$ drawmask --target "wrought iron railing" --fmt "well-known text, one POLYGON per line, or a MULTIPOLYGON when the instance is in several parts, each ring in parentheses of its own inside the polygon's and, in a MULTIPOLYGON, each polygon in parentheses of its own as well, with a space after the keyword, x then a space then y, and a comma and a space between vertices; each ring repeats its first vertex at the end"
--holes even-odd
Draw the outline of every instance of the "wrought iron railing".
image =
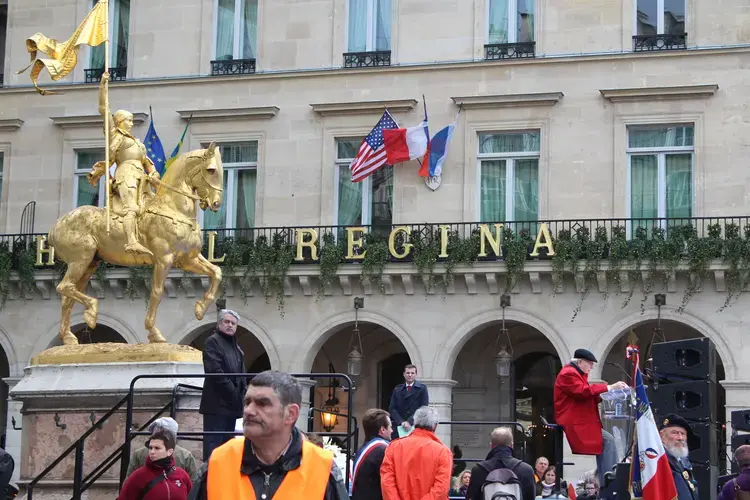
POLYGON ((487 44, 484 46, 485 50, 485 59, 488 60, 509 59, 516 58, 531 58, 535 57, 535 42, 530 42, 511 43, 501 44, 487 44))
MULTIPOLYGON (((456 239, 465 240, 473 237, 479 245, 480 235, 496 238, 498 227, 502 235, 501 246, 510 238, 524 237, 531 240, 530 253, 533 243, 545 227, 554 243, 560 240, 575 238, 577 242, 594 241, 603 243, 606 249, 616 239, 630 245, 645 244, 667 238, 671 234, 682 234, 684 242, 691 236, 721 240, 738 239, 750 241, 750 216, 727 217, 655 218, 631 219, 575 219, 527 221, 430 223, 374 226, 318 226, 203 229, 204 237, 203 256, 219 259, 242 246, 248 253, 253 247, 289 245, 296 248, 301 237, 303 243, 310 243, 319 251, 327 244, 334 243, 343 245, 348 255, 348 238, 362 242, 352 246, 352 258, 343 257, 342 262, 362 262, 358 257, 371 244, 392 240, 397 254, 401 254, 407 243, 416 244, 420 241, 441 242, 443 238, 448 239, 448 252, 456 239)), ((11 252, 13 268, 36 251, 36 238, 46 233, 0 234, 0 252, 11 252)), ((502 261, 502 256, 495 255, 488 242, 486 256, 480 257, 479 261, 502 261)), ((303 246, 303 259, 293 264, 316 263, 311 257, 311 248, 303 246)), ((412 262, 412 253, 402 258, 389 256, 389 262, 412 262)), ((543 248, 538 255, 529 255, 529 259, 545 260, 549 258, 543 248)), ((47 264, 47 256, 43 256, 44 263, 47 264)), ((439 256, 438 261, 447 259, 439 256)))
MULTIPOLYGON (((85 83, 96 83, 100 81, 105 68, 91 68, 89 69, 85 69, 85 83)), ((125 81, 127 77, 127 67, 117 67, 113 68, 109 68, 108 70, 110 74, 110 81, 125 81)))
POLYGON ((254 74, 256 70, 256 59, 228 59, 211 61, 211 76, 228 75, 254 74))
POLYGON ((347 68, 370 67, 391 66, 391 50, 387 51, 354 52, 344 53, 344 67, 347 68))
POLYGON ((679 50, 686 49, 686 45, 687 33, 680 34, 668 34, 646 35, 639 35, 633 36, 633 51, 650 51, 673 50, 679 50))

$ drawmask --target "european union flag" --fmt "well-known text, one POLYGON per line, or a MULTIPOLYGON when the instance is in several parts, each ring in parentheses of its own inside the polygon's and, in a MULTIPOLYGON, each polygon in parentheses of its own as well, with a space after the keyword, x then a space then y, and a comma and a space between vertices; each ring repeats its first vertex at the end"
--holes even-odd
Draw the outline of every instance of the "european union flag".
POLYGON ((153 114, 150 106, 150 125, 145 138, 144 142, 147 152, 147 156, 154 164, 161 177, 164 172, 166 160, 165 154, 162 143, 155 129, 154 124, 153 114))

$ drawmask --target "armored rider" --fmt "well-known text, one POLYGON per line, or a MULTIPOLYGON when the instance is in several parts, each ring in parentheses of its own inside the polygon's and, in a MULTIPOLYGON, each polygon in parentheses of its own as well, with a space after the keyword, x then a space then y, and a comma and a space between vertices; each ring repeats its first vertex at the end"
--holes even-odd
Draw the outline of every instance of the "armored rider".
MULTIPOLYGON (((114 176, 114 191, 119 197, 124 211, 123 226, 127 241, 125 248, 126 252, 148 254, 153 254, 138 241, 136 230, 136 216, 139 211, 139 183, 145 178, 152 178, 159 179, 159 175, 154 166, 153 162, 148 158, 144 144, 130 133, 133 127, 133 114, 124 110, 119 110, 110 116, 107 107, 107 89, 105 85, 109 78, 109 73, 105 72, 102 76, 99 97, 99 111, 109 128, 110 145, 109 143, 110 164, 117 164, 114 176)), ((89 182, 95 185, 99 177, 104 174, 104 162, 97 162, 89 175, 89 182)))

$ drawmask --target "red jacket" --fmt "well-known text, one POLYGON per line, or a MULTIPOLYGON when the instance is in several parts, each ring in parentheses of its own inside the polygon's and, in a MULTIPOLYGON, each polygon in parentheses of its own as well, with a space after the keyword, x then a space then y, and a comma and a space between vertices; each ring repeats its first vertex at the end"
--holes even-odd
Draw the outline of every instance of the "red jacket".
POLYGON ((607 384, 602 383, 588 385, 588 375, 583 373, 578 367, 568 364, 562 368, 556 379, 554 389, 554 407, 556 423, 564 427, 564 431, 573 453, 587 455, 600 455, 603 449, 602 426, 598 408, 599 395, 607 391, 607 384))
MULTIPOLYGON (((143 500, 187 500, 188 494, 192 487, 192 483, 190 477, 184 469, 175 466, 173 471, 168 474, 167 478, 154 486, 146 495, 143 500)), ((142 490, 146 488, 150 481, 159 475, 164 474, 164 469, 158 467, 151 462, 150 458, 147 458, 145 465, 139 468, 128 477, 124 483, 118 499, 121 500, 136 500, 142 490)), ((175 462, 173 456, 171 466, 174 467, 175 462)))
POLYGON ((384 500, 443 500, 447 498, 450 488, 451 476, 453 465, 453 456, 451 452, 432 432, 416 427, 409 436, 391 442, 386 449, 385 455, 381 468, 381 489, 384 500))

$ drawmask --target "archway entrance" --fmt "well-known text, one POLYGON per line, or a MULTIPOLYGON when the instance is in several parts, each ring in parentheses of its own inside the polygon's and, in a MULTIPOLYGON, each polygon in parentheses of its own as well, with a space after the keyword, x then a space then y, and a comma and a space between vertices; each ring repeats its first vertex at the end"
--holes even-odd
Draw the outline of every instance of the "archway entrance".
MULTIPOLYGON (((458 382, 453 391, 452 421, 520 422, 526 428, 539 423, 541 415, 553 422, 554 412, 552 397, 555 378, 561 367, 561 362, 553 345, 541 332, 523 323, 506 321, 507 337, 499 322, 487 324, 478 331, 463 345, 454 363, 452 378, 458 382), (499 376, 496 361, 497 352, 504 347, 512 356, 511 368, 508 376, 499 376)), ((451 429, 453 446, 458 447, 463 457, 477 458, 486 456, 489 446, 489 435, 495 424, 487 425, 462 425, 451 429)), ((521 458, 533 461, 536 455, 545 453, 551 444, 541 436, 533 435, 524 453, 519 446, 515 453, 521 458)), ((519 434, 515 442, 526 441, 519 434)), ((466 467, 470 468, 473 464, 467 462, 466 467)))
MULTIPOLYGON (((621 333, 605 358, 602 368, 602 379, 609 383, 621 380, 631 384, 632 366, 626 358, 626 350, 631 332, 637 337, 640 351, 640 367, 642 371, 654 369, 650 359, 654 343, 667 342, 700 338, 704 337, 699 331, 678 321, 663 320, 659 323, 655 320, 648 320, 637 324, 621 333), (656 330, 658 324, 664 336, 656 330)), ((718 460, 718 471, 723 471, 727 469, 726 440, 726 434, 723 424, 726 419, 726 392, 720 381, 725 380, 725 373, 724 362, 716 351, 716 382, 712 388, 716 395, 712 418, 707 432, 714 432, 717 440, 718 460)), ((655 417, 657 422, 665 415, 656 413, 655 417)), ((716 457, 712 457, 712 466, 716 465, 716 457)), ((652 387, 651 383, 646 378, 645 383, 652 387)), ((655 401, 651 401, 652 407, 657 406, 655 401)), ((671 412, 659 409, 662 414, 671 412)), ((648 397, 653 397, 650 391, 648 397)), ((694 462, 694 466, 701 465, 694 462)))
MULTIPOLYGON (((84 323, 71 327, 72 333, 77 337, 79 344, 108 343, 127 343, 126 339, 114 329, 105 325, 97 324, 95 328, 91 329, 84 323)), ((57 334, 54 339, 49 343, 48 348, 54 347, 62 345, 62 341, 57 334)))
MULTIPOLYGON (((388 409, 392 392, 396 385, 403 382, 402 374, 405 365, 410 363, 410 358, 404 345, 391 331, 377 324, 360 321, 358 325, 364 356, 361 373, 355 380, 356 394, 354 401, 354 415, 361 416, 367 409, 374 408, 388 409)), ((347 373, 347 358, 354 327, 353 322, 337 326, 335 331, 322 346, 314 359, 311 371, 315 373, 325 373, 331 371, 342 373, 347 373)), ((338 400, 339 413, 346 414, 349 394, 341 388, 341 384, 334 388, 330 387, 330 381, 319 379, 311 394, 311 407, 319 409, 325 405, 331 394, 338 400)), ((313 431, 318 432, 325 432, 320 411, 312 410, 313 431)), ((346 432, 346 418, 340 418, 330 432, 346 432)), ((360 443, 364 436, 361 431, 360 443)), ((417 367, 421 375, 422 367, 417 367)))
MULTIPOLYGON (((252 332, 242 326, 238 325, 236 333, 236 339, 239 346, 244 351, 244 362, 245 370, 249 373, 257 373, 271 369, 271 365, 268 354, 260 341, 252 332)), ((187 338, 196 337, 190 342, 190 346, 202 351, 206 340, 211 335, 215 332, 215 325, 206 325, 200 329, 196 336, 195 332, 190 334, 187 338)))

